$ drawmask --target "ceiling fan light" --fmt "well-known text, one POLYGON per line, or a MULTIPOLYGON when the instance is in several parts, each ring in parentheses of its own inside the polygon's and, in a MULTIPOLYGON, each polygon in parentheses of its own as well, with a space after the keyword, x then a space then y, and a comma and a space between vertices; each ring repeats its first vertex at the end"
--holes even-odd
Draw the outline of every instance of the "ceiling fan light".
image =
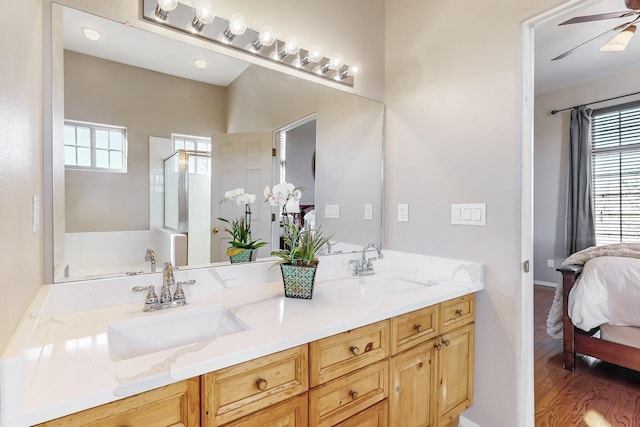
POLYGON ((600 51, 609 52, 621 51, 625 50, 632 38, 636 30, 636 25, 630 25, 621 32, 614 37, 606 44, 600 48, 600 51))

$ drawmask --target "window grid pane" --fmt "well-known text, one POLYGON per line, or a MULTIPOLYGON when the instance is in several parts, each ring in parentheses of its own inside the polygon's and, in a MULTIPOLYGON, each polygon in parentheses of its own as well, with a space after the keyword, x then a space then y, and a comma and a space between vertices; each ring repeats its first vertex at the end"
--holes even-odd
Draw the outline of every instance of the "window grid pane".
POLYGON ((632 106, 616 111, 609 111, 602 114, 594 113, 592 124, 592 168, 596 245, 625 242, 640 243, 640 107, 632 106))
POLYGON ((126 129, 101 125, 90 124, 67 121, 64 128, 64 150, 65 166, 74 167, 82 169, 96 169, 120 172, 126 172, 126 129))

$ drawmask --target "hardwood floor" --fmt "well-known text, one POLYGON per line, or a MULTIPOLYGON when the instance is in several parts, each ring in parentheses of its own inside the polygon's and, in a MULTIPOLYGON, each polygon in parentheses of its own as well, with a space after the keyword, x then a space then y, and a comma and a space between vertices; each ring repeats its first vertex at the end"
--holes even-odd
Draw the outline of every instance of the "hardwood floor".
POLYGON ((576 361, 576 368, 574 372, 564 370, 562 366, 562 342, 549 337, 546 332, 546 318, 556 289, 542 286, 534 286, 535 393, 536 427, 564 427, 577 426, 600 427, 640 427, 640 373, 608 364, 586 356, 578 357, 576 361))

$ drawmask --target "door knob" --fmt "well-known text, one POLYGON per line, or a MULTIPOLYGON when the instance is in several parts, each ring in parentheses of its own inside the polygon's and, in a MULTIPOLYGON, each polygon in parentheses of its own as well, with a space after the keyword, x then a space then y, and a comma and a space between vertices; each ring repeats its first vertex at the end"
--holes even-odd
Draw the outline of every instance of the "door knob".
POLYGON ((217 227, 213 227, 211 230, 212 234, 214 234, 218 233, 219 229, 217 227))

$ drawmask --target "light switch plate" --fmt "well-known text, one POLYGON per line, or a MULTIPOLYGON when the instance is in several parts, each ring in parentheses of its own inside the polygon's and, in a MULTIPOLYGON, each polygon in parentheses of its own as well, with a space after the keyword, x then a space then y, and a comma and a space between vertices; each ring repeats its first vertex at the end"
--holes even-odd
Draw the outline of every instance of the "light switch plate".
POLYGON ((409 222, 408 204, 398 204, 397 207, 397 221, 400 222, 409 222))
POLYGON ((326 205, 325 208, 325 218, 332 219, 339 219, 340 217, 340 205, 326 205))
POLYGON ((476 203, 474 204, 451 204, 451 224, 458 225, 467 225, 486 226, 486 203, 476 203))

